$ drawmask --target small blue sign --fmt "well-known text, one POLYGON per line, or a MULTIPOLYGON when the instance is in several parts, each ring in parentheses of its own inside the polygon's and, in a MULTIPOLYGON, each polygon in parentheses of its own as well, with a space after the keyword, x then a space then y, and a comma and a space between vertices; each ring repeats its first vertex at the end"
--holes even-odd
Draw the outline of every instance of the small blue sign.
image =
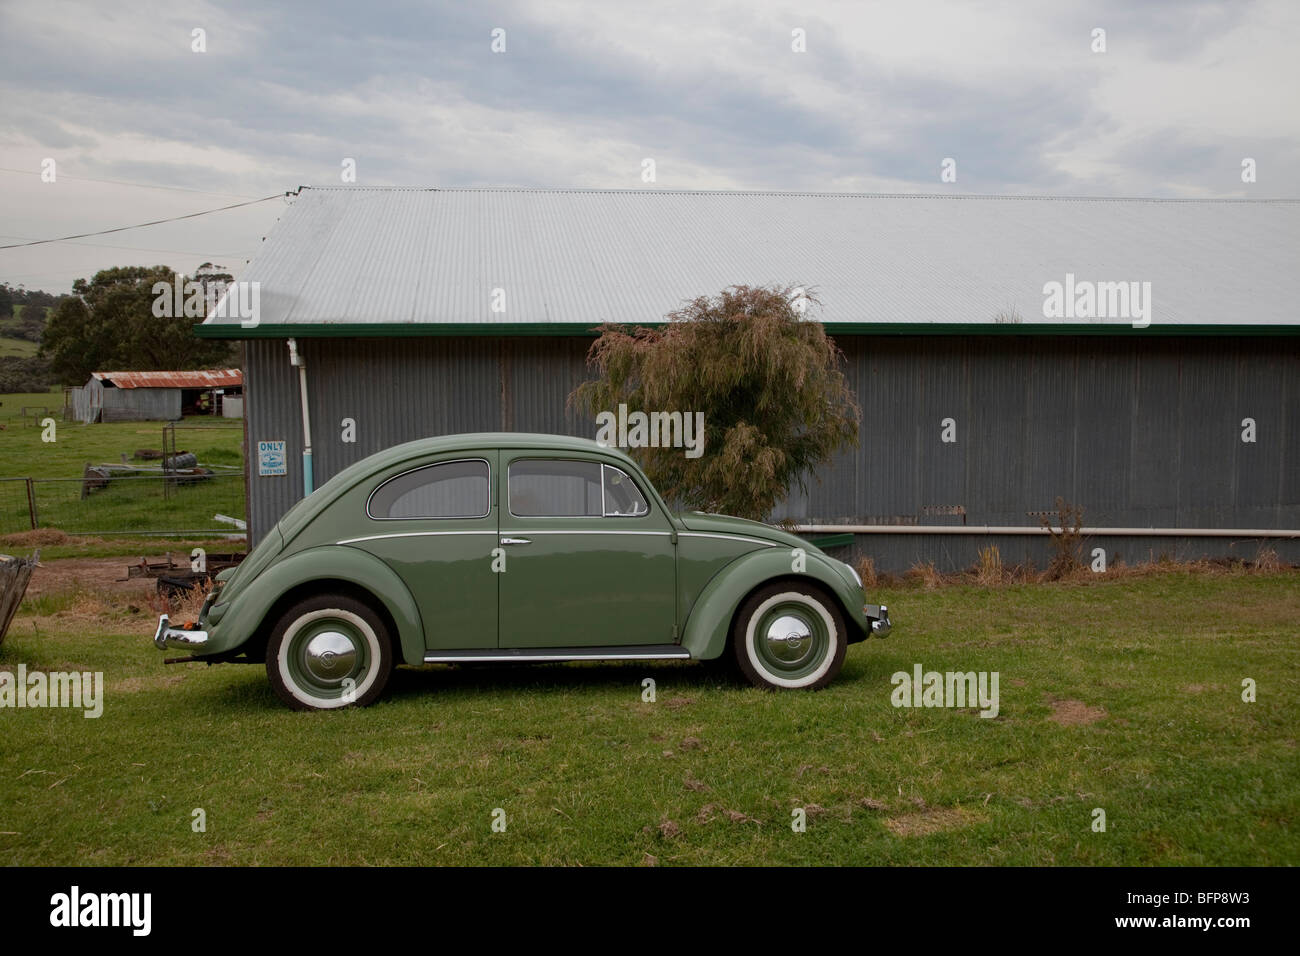
POLYGON ((258 476, 264 476, 287 475, 286 444, 285 440, 258 441, 258 476))

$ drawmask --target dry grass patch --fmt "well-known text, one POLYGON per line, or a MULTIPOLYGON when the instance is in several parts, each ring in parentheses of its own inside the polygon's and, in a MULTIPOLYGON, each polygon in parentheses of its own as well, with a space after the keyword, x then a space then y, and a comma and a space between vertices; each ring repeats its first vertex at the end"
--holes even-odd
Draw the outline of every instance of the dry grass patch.
POLYGON ((87 539, 81 538, 73 538, 62 531, 55 529, 38 529, 29 531, 0 535, 0 549, 22 549, 81 543, 87 539))
POLYGON ((934 807, 889 818, 883 821, 885 826, 896 835, 904 838, 917 836, 921 836, 968 827, 983 821, 984 817, 971 811, 958 807, 934 807))
POLYGON ((979 585, 988 587, 1001 585, 1006 580, 1006 576, 999 550, 996 545, 990 545, 979 550, 979 559, 975 568, 976 581, 979 585))
POLYGON ((918 583, 926 590, 933 590, 944 584, 944 576, 936 568, 932 561, 918 562, 906 573, 905 578, 913 582, 918 583))
POLYGON ((1258 549, 1253 565, 1254 570, 1261 572, 1272 572, 1280 570, 1283 566, 1279 559, 1275 549, 1265 544, 1261 543, 1258 549))
POLYGON ((1100 707, 1092 707, 1079 700, 1073 699, 1059 699, 1053 698, 1048 700, 1053 712, 1047 718, 1063 726, 1075 726, 1092 724, 1108 716, 1107 710, 1100 707))
POLYGON ((864 588, 872 591, 879 586, 880 580, 876 571, 873 558, 869 556, 860 556, 855 563, 855 567, 862 580, 864 588))
POLYGON ((211 585, 196 585, 195 587, 170 595, 155 592, 144 597, 148 606, 154 615, 166 613, 173 622, 197 622, 203 605, 211 589, 211 585))
POLYGON ((131 677, 109 683, 106 689, 113 694, 122 693, 126 694, 159 689, 177 685, 184 682, 185 678, 184 674, 175 674, 170 676, 142 677, 131 677))

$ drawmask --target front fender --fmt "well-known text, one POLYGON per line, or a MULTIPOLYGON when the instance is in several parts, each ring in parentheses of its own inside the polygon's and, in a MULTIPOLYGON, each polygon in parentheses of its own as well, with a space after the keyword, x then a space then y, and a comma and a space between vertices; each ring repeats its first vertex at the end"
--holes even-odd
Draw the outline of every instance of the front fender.
POLYGON ((422 664, 424 655, 424 632, 418 608, 408 589, 396 573, 378 558, 362 550, 345 546, 329 545, 307 549, 279 559, 231 597, 213 608, 217 623, 208 622, 209 640, 203 656, 236 650, 255 634, 278 599, 291 589, 315 581, 332 579, 345 581, 365 589, 384 605, 397 627, 402 659, 407 664, 422 664))
MULTIPOLYGON (((864 623, 861 607, 864 597, 856 587, 848 585, 829 557, 810 550, 805 554, 803 572, 791 570, 794 563, 791 548, 777 547, 747 553, 726 566, 709 581, 692 608, 686 623, 682 644, 696 660, 718 658, 725 650, 735 612, 747 594, 767 581, 780 578, 806 578, 818 582, 839 601, 849 628, 858 628, 870 634, 869 623, 864 623)), ((852 643, 856 638, 851 634, 848 639, 852 643)))

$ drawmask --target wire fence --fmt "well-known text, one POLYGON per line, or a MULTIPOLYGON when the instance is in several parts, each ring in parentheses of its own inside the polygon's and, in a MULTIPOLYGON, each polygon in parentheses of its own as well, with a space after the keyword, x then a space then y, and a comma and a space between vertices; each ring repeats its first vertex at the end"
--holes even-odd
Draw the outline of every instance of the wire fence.
POLYGON ((0 535, 44 528, 56 528, 66 533, 92 536, 121 534, 164 535, 205 533, 218 534, 238 533, 238 527, 215 519, 216 514, 245 521, 246 478, 242 471, 232 473, 147 475, 88 474, 81 478, 0 478, 0 535))

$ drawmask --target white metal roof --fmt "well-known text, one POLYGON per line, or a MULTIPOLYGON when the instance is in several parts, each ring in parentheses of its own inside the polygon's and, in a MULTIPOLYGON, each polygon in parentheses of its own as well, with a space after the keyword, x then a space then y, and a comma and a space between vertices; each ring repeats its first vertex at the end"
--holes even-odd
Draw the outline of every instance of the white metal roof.
MULTIPOLYGON (((539 332, 607 322, 656 322, 688 300, 733 285, 795 284, 814 288, 824 307, 809 314, 832 326, 988 325, 1000 314, 1018 315, 1025 325, 1063 325, 1074 320, 1044 318, 1045 282, 1151 282, 1152 326, 1300 326, 1300 200, 1180 200, 512 188, 303 188, 239 279, 260 284, 260 327, 274 329, 365 334, 414 326, 449 327, 531 326, 539 332), (504 311, 494 311, 494 290, 503 290, 504 311)), ((238 326, 238 318, 211 318, 205 325, 238 326)))

